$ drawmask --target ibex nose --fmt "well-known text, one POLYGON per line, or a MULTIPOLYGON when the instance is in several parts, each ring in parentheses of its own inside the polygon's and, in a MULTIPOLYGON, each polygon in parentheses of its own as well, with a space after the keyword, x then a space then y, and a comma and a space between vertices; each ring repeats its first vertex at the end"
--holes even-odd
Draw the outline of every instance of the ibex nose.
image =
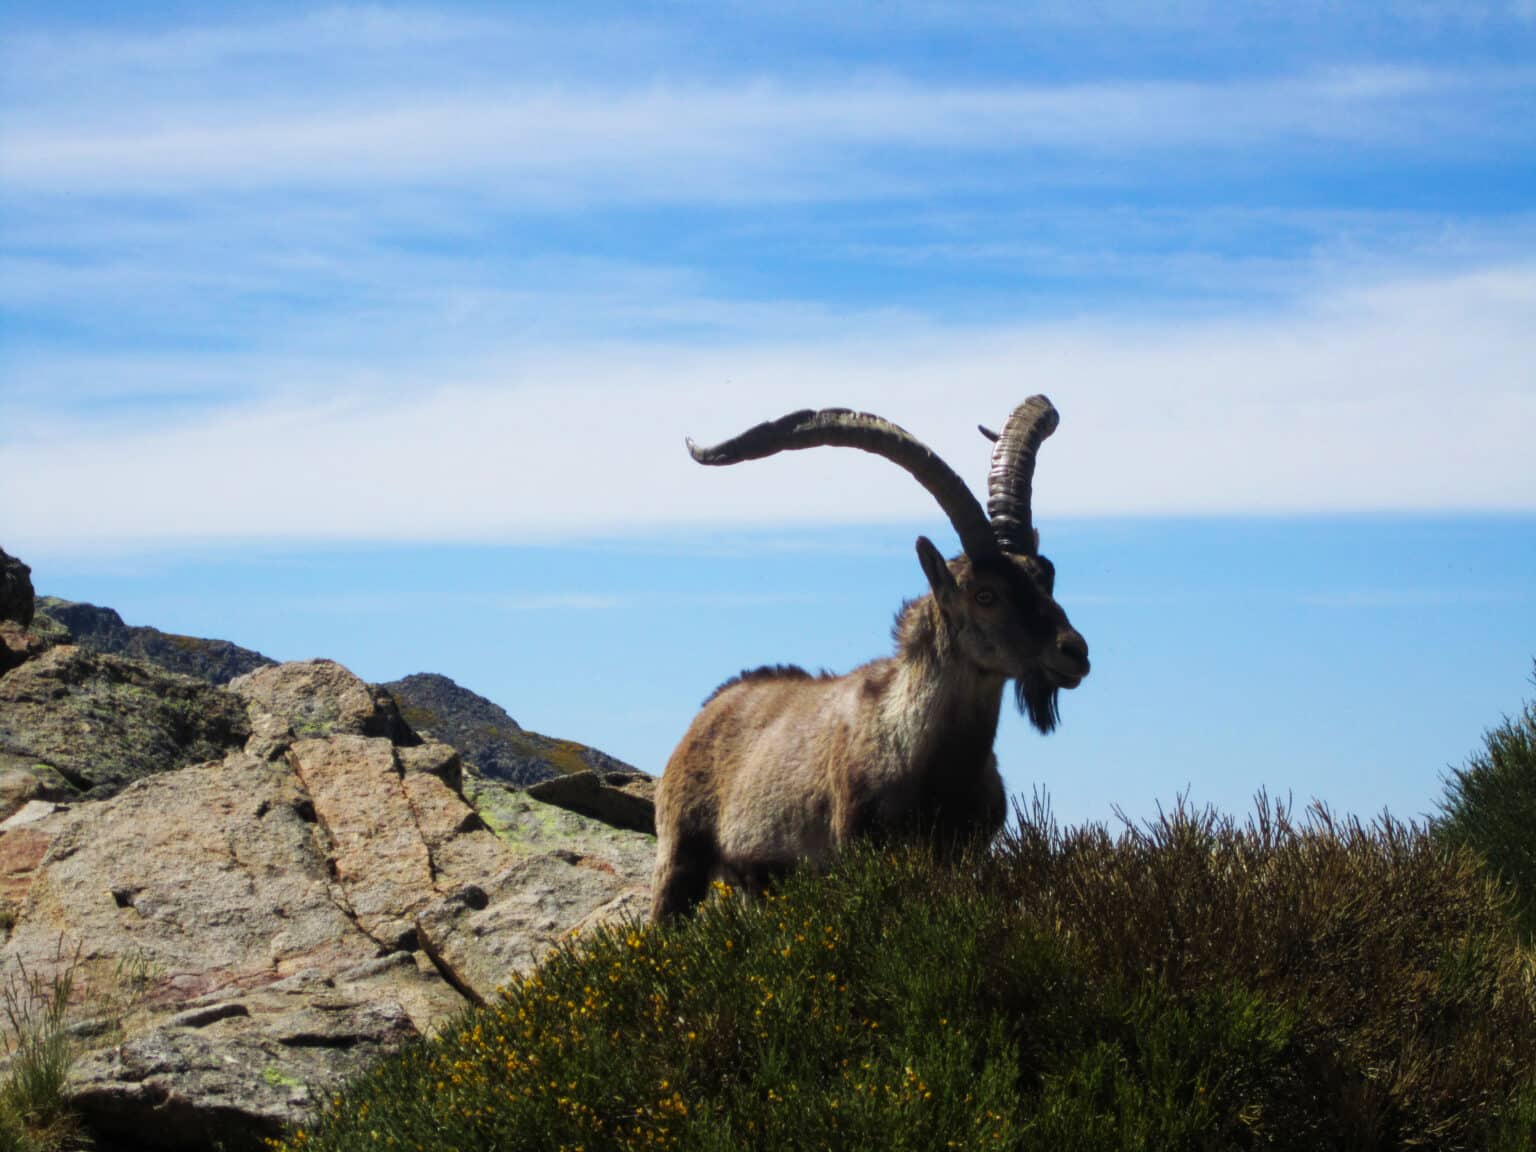
POLYGON ((1088 649, 1086 642, 1082 636, 1075 631, 1067 631, 1057 635, 1057 647, 1060 653, 1081 667, 1081 675, 1086 675, 1089 669, 1088 649))

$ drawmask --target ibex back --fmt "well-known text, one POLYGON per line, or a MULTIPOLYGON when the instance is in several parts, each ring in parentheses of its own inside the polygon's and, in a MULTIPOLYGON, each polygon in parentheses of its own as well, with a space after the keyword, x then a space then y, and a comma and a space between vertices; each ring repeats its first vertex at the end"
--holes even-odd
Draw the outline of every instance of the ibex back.
POLYGON ((904 468, 934 496, 960 536, 963 554, 947 563, 927 537, 917 539, 917 553, 931 592, 904 605, 896 619, 896 655, 864 664, 846 675, 813 677, 798 668, 778 666, 749 671, 723 685, 708 699, 668 762, 656 798, 658 849, 652 915, 661 920, 689 912, 716 878, 753 892, 798 862, 824 867, 838 848, 857 837, 927 836, 944 845, 996 834, 1006 817, 1006 801, 993 750, 1004 686, 1013 680, 1019 707, 1043 734, 1056 726, 1058 690, 1074 688, 1089 671, 1087 645, 1053 597, 1054 569, 1040 551, 1029 508, 1036 451, 1058 422, 1049 400, 1039 395, 1019 405, 994 441, 986 511, 952 469, 906 431, 876 416, 837 409, 798 412, 752 429, 713 448, 688 447, 699 463, 724 465, 814 446, 853 447, 876 453, 904 468))

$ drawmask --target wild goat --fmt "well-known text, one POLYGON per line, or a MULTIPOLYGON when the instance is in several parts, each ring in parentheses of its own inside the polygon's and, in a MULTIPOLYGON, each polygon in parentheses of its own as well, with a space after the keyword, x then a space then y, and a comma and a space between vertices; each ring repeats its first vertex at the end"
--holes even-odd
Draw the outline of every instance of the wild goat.
POLYGON ((908 432, 878 416, 841 409, 803 410, 761 425, 710 449, 687 443, 696 462, 720 466, 816 446, 854 447, 877 454, 903 467, 934 496, 959 535, 964 554, 947 562, 925 536, 915 546, 931 592, 902 606, 895 624, 896 653, 834 677, 785 666, 758 668, 723 684, 706 702, 666 765, 655 802, 658 845, 652 912, 658 921, 689 913, 717 878, 754 892, 800 861, 823 867, 836 850, 858 836, 932 836, 942 845, 998 832, 1006 816, 1005 796, 993 749, 1005 681, 1014 680, 1018 707, 1043 734, 1058 722, 1057 692, 1076 687, 1089 671, 1087 645, 1053 597, 1054 568, 1040 551, 1031 521, 1031 487, 1037 449, 1059 422, 1050 400, 1035 395, 1013 411, 1001 435, 982 430, 994 442, 986 512, 954 470, 908 432))

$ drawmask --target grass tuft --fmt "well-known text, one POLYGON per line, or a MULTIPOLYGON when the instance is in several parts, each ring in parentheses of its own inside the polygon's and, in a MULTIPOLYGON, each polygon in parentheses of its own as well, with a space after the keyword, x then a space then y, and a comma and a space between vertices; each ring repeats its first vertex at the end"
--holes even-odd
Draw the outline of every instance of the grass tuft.
POLYGON ((67 1029, 67 1016, 74 993, 80 954, 64 958, 61 945, 61 963, 53 965, 48 975, 29 970, 19 958, 0 990, 0 1012, 4 1015, 5 1075, 0 1084, 0 1152, 46 1152, 79 1145, 81 1131, 65 1100, 65 1087, 78 1045, 67 1029))
POLYGON ((66 1092, 70 1071, 82 1047, 74 1025, 87 1023, 94 1037, 120 1035, 123 1020, 139 1004, 156 973, 137 952, 119 959, 112 973, 89 990, 82 983, 82 945, 69 953, 61 936, 55 956, 44 971, 32 970, 18 956, 0 991, 0 1040, 3 1044, 3 1075, 0 1079, 0 1152, 62 1152, 66 1149, 90 1148, 91 1142, 69 1105, 66 1092))

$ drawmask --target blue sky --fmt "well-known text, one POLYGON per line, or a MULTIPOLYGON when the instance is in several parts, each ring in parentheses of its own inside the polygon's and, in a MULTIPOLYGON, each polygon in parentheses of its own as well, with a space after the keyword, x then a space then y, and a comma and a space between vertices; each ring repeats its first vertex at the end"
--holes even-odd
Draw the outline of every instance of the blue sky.
POLYGON ((698 470, 680 449, 805 405, 866 407, 912 428, 979 486, 987 458, 974 424, 999 422, 1029 392, 1050 393, 1063 425, 1041 457, 1036 506, 1062 601, 1093 645, 1095 669, 1048 740, 1008 717, 999 748, 1011 788, 1047 787, 1066 818, 1148 812, 1188 784, 1195 799, 1241 809, 1257 785, 1358 810, 1426 811, 1443 770, 1528 693, 1536 627, 1536 4, 1062 4, 97 5, 11 2, 0 20, 0 546, 31 561, 43 590, 114 605, 132 621, 226 637, 282 657, 332 655, 373 679, 438 669, 495 698, 529 726, 590 741, 655 772, 708 688, 743 664, 785 659, 840 669, 885 651, 890 614, 923 584, 910 545, 918 531, 954 542, 924 492, 887 465, 851 453, 796 456, 723 472, 698 470))

